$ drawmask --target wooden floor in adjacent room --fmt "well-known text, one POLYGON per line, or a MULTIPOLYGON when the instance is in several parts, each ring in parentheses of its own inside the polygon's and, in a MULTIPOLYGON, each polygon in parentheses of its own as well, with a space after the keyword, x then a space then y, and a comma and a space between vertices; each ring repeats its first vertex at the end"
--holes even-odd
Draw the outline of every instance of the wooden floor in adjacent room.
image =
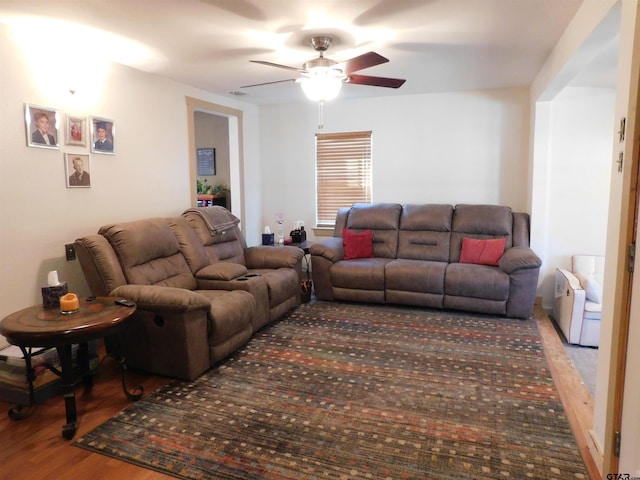
MULTIPOLYGON (((174 478, 169 476, 76 447, 61 437, 62 426, 65 422, 64 402, 60 395, 37 405, 29 417, 20 421, 11 420, 6 413, 12 405, 0 400, 0 479, 11 479, 88 479, 97 480, 116 479, 141 480, 174 478)), ((569 360, 552 322, 540 307, 536 307, 536 317, 551 368, 579 447, 592 480, 601 480, 597 470, 588 452, 588 431, 592 428, 593 402, 578 373, 569 360)), ((93 429, 130 404, 121 389, 120 365, 111 359, 107 359, 94 378, 94 387, 89 391, 84 391, 82 386, 77 387, 76 396, 79 423, 76 438, 93 429)), ((127 384, 131 390, 134 385, 143 384, 146 395, 167 382, 166 378, 132 372, 127 373, 127 384)))

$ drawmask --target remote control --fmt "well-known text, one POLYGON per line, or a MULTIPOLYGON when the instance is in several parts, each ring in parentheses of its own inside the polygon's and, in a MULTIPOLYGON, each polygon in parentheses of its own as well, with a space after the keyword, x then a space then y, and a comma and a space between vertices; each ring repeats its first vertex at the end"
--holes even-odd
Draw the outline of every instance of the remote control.
POLYGON ((134 307, 135 305, 135 303, 131 301, 124 299, 116 299, 115 301, 115 305, 116 304, 128 307, 134 307))

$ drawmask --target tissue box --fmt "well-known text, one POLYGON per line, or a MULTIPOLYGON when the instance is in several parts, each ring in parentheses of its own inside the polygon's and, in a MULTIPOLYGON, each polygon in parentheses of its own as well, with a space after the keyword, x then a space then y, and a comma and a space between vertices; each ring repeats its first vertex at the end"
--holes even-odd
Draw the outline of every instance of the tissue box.
POLYGON ((67 282, 64 282, 59 285, 53 286, 42 287, 42 291, 43 305, 46 308, 60 307, 59 298, 68 293, 68 287, 67 282))
POLYGON ((262 236, 262 245, 274 245, 274 233, 263 233, 262 236))

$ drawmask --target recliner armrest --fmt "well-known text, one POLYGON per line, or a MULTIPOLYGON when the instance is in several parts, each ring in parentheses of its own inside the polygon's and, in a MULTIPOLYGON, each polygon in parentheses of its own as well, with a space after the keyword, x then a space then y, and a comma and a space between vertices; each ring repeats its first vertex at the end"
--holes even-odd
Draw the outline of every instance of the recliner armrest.
POLYGON ((518 270, 525 269, 539 268, 542 263, 540 258, 528 247, 519 246, 517 247, 513 247, 505 251, 499 262, 499 267, 508 274, 510 274, 518 270))
POLYGON ((136 303, 139 308, 149 311, 156 312, 169 312, 180 313, 198 310, 203 310, 209 312, 211 305, 211 300, 204 296, 192 291, 180 288, 149 285, 123 285, 114 289, 109 295, 127 299, 136 303))
MULTIPOLYGON (((558 268, 557 271, 562 276, 556 277, 558 281, 558 279, 562 279, 565 285, 563 285, 562 290, 564 290, 565 286, 573 290, 581 290, 583 289, 579 280, 573 273, 566 269, 558 268)), ((559 285, 559 282, 556 283, 559 285)))
POLYGON ((289 268, 296 268, 301 264, 304 253, 302 249, 292 246, 253 246, 245 249, 245 260, 248 269, 266 269, 289 268))
POLYGON ((202 279, 207 280, 224 280, 229 281, 247 274, 247 267, 240 264, 229 262, 219 262, 207 266, 200 270, 196 274, 196 279, 198 280, 202 279))
POLYGON ((312 256, 317 256, 322 257, 333 263, 336 263, 344 258, 344 250, 343 239, 339 237, 327 237, 318 242, 313 244, 310 248, 310 252, 312 256))

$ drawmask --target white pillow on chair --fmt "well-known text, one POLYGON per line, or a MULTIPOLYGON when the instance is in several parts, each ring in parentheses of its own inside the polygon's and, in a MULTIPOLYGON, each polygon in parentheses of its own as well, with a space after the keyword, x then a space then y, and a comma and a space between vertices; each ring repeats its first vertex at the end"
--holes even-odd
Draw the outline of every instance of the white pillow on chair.
POLYGON ((588 300, 600 304, 602 303, 603 287, 595 280, 594 276, 588 276, 584 274, 580 273, 575 273, 575 275, 579 280, 583 289, 585 290, 585 295, 588 300))

